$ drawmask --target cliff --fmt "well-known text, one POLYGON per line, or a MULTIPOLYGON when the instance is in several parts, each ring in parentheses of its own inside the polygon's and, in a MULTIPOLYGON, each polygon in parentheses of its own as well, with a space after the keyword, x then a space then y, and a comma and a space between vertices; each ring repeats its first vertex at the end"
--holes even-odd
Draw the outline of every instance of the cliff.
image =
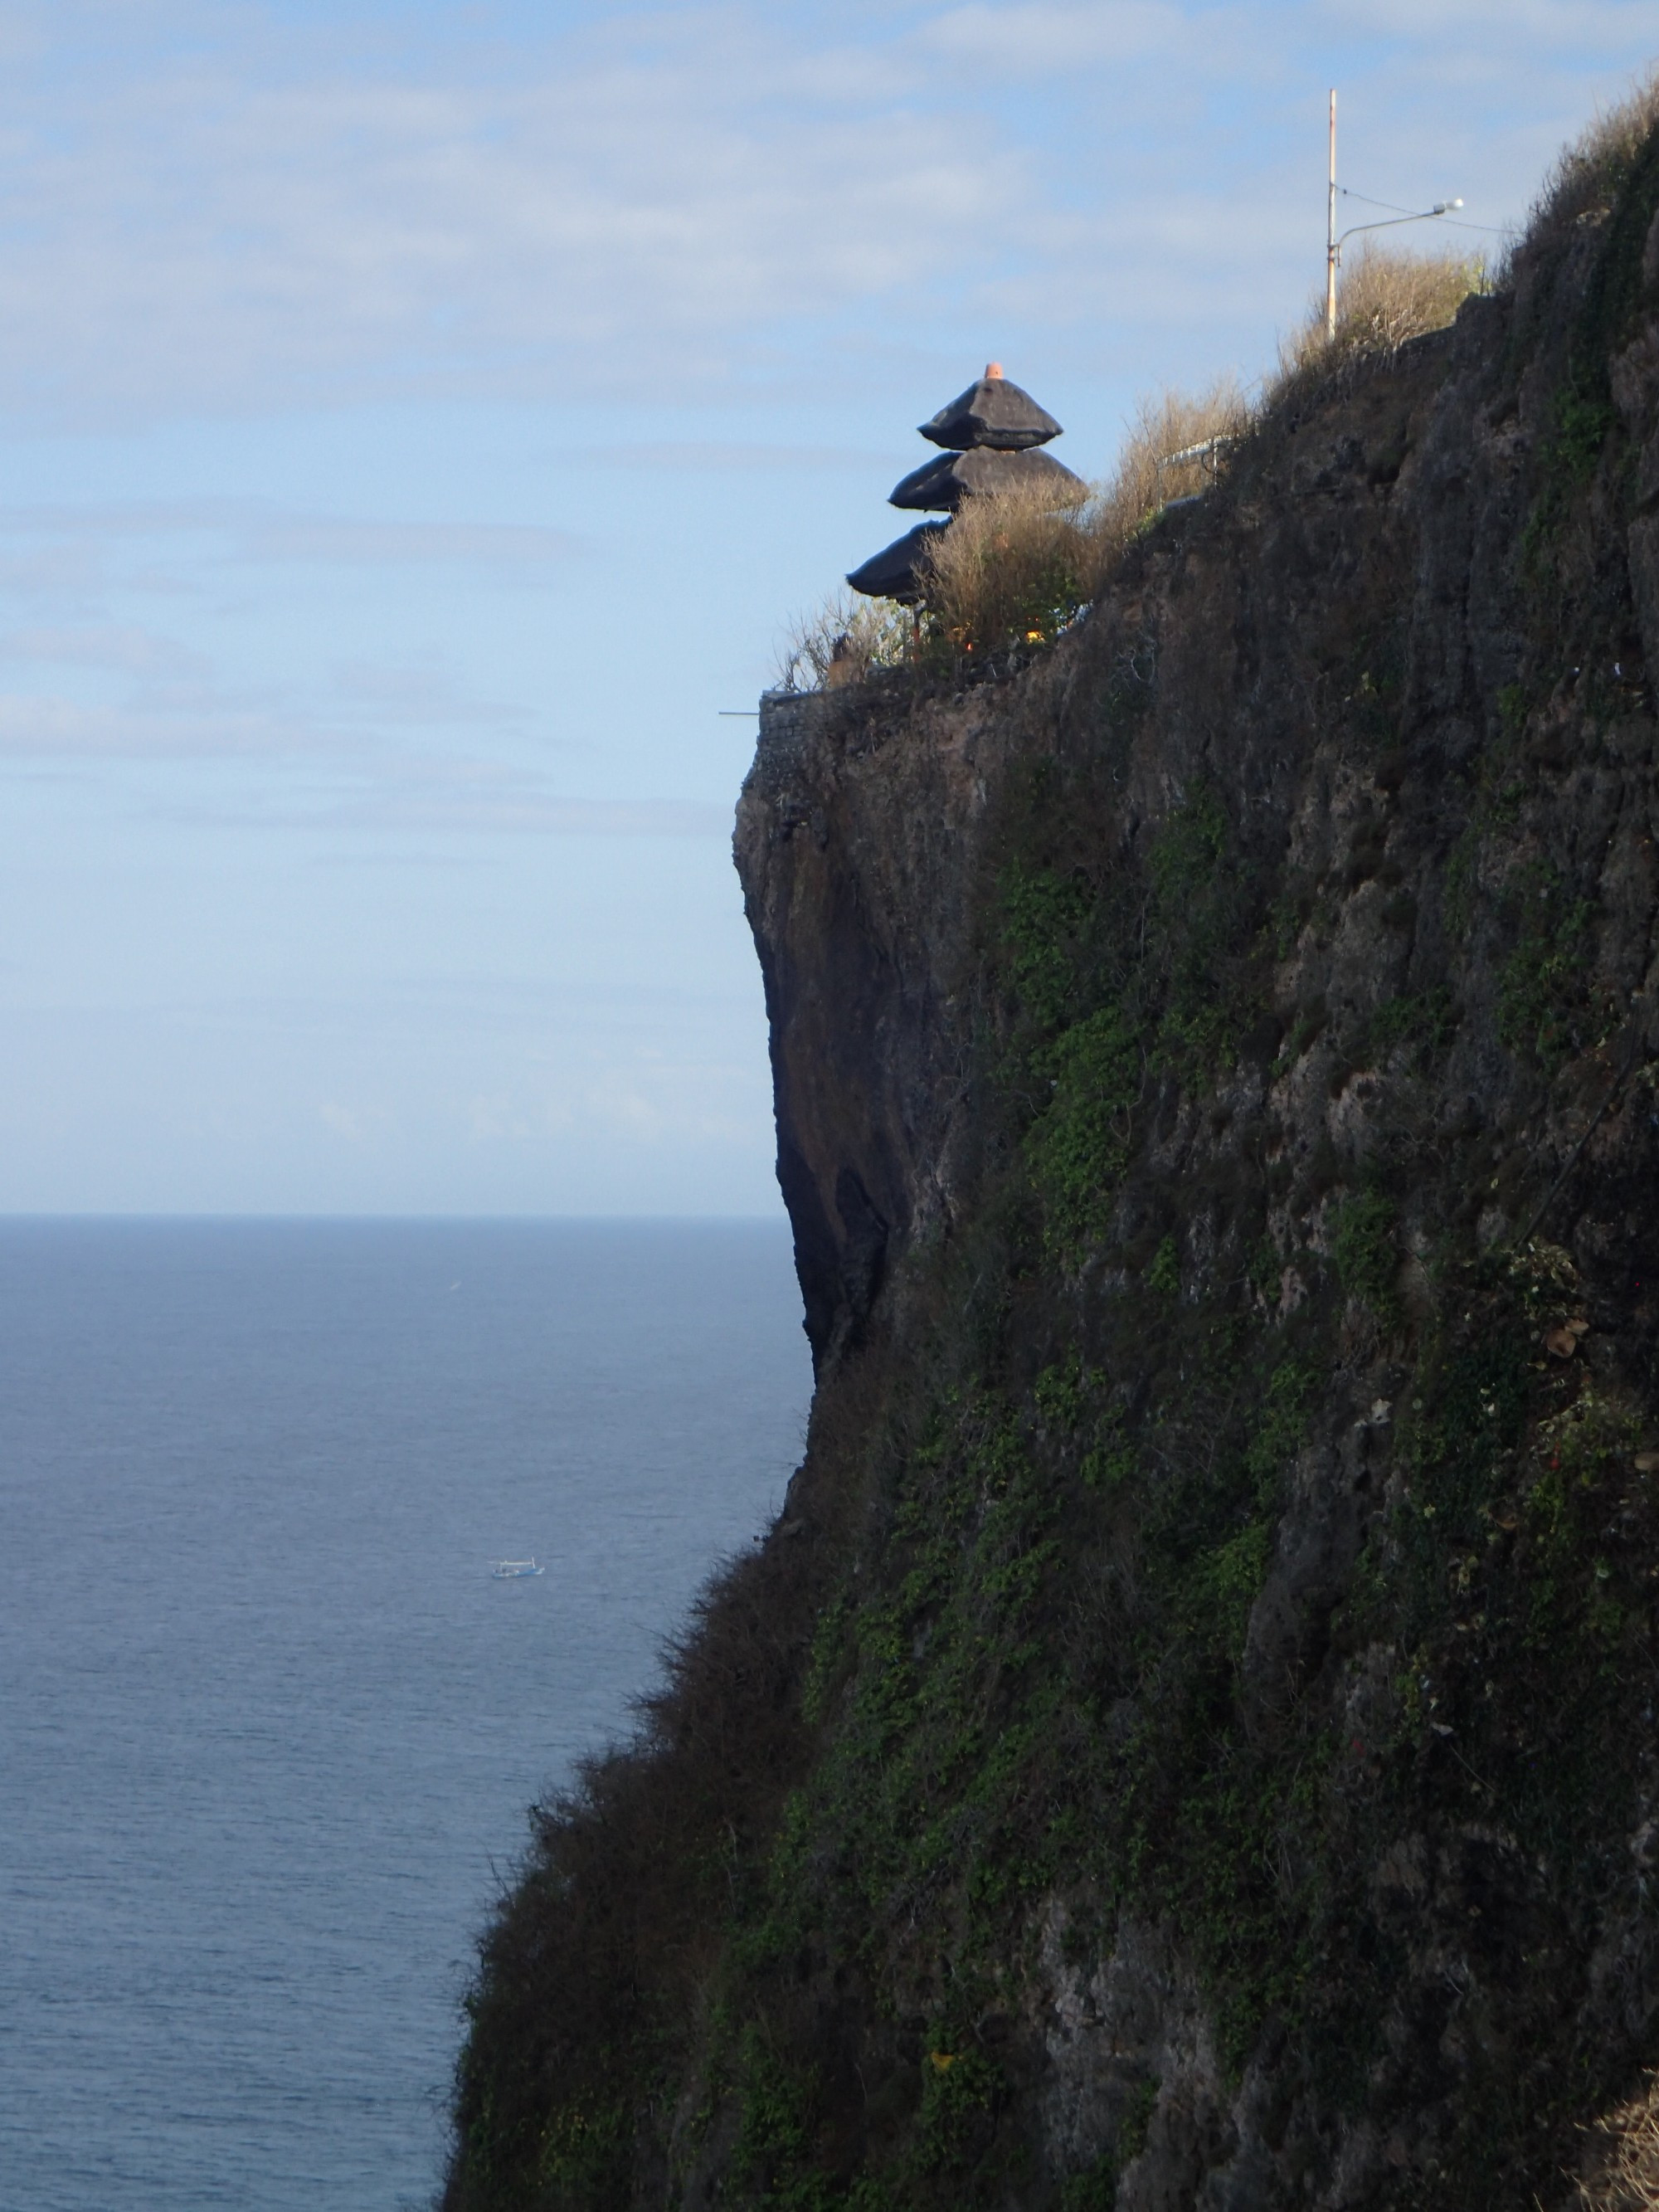
POLYGON ((1156 521, 1087 616, 1023 670, 968 685, 898 671, 831 694, 768 698, 736 841, 770 1018, 782 1182, 819 1380, 807 1455, 776 1528, 708 1594, 634 1744, 538 1817, 536 1848, 486 1944, 460 2075, 449 2206, 1237 2208, 1638 2203, 1608 2179, 1659 2046, 1659 1805, 1653 1608, 1659 1587, 1659 1017, 1653 1009, 1659 611, 1659 142, 1651 142, 1438 333, 1285 388, 1210 495, 1156 521))

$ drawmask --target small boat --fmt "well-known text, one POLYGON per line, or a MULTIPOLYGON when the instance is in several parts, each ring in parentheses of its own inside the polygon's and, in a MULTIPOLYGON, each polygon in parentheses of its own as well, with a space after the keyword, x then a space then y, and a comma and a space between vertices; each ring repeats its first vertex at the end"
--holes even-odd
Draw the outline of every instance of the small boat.
POLYGON ((545 1568, 537 1564, 533 1557, 524 1560, 504 1559, 496 1563, 491 1571, 495 1579, 507 1579, 539 1577, 545 1573, 545 1568))

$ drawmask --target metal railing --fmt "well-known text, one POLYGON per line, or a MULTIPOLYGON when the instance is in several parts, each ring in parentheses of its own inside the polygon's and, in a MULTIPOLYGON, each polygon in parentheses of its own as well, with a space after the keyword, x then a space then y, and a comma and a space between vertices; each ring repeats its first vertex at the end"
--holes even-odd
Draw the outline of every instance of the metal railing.
POLYGON ((1155 462, 1155 470, 1160 475, 1165 469, 1187 465, 1201 465, 1212 483, 1218 479, 1222 459, 1242 441, 1240 433, 1224 433, 1164 455, 1155 462))

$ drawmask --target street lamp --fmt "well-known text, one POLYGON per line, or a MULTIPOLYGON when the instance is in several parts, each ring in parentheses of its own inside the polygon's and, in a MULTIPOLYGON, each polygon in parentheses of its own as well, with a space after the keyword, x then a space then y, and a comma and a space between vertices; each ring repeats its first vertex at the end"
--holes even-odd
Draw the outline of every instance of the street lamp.
POLYGON ((1352 227, 1339 236, 1336 230, 1336 206, 1338 192, 1336 176, 1336 93, 1334 88, 1329 94, 1329 171, 1328 207, 1328 248, 1326 300, 1326 329, 1328 342, 1334 342, 1336 331, 1336 275, 1342 245, 1352 236, 1374 230, 1443 216, 1464 206, 1461 197, 1437 202, 1428 210, 1402 212, 1382 221, 1352 227))

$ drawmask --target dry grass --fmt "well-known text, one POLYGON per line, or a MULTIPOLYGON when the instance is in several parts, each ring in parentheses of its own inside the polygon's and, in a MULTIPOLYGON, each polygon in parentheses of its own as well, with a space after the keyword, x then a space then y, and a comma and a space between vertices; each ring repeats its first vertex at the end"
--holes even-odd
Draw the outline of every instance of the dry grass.
POLYGON ((931 547, 924 585, 931 631, 965 654, 987 655, 1019 643, 1049 641, 1074 616, 1079 605, 1091 596, 1090 540, 1076 509, 1057 510, 1040 494, 1016 491, 982 495, 963 502, 948 531, 931 547))
POLYGON ((1580 2212, 1659 2212, 1659 2076, 1654 2076, 1643 2094, 1597 2123, 1592 2130, 1594 2172, 1577 2185, 1577 2199, 1580 2212))
POLYGON ((1098 491, 1085 518, 1095 550, 1097 585, 1110 574, 1127 544, 1146 522, 1173 501, 1204 492, 1218 479, 1231 447, 1249 428, 1250 409, 1236 380, 1224 377, 1195 397, 1168 392, 1142 400, 1128 426, 1112 478, 1098 491))
POLYGON ((800 617, 792 625, 778 652, 776 688, 790 692, 817 690, 860 680, 876 669, 900 665, 912 654, 915 625, 909 612, 894 603, 855 597, 844 590, 836 592, 815 612, 800 617))
POLYGON ((1231 446, 1249 428, 1249 409, 1236 382, 1224 379, 1194 398, 1168 392, 1142 402, 1128 428, 1113 477, 1071 507, 1055 507, 1053 495, 1023 491, 979 496, 967 501, 932 550, 929 589, 921 631, 906 609, 840 592, 791 628, 779 652, 778 688, 792 691, 822 690, 859 680, 874 670, 949 653, 979 659, 1053 640, 1104 586, 1133 536, 1171 501, 1206 489, 1218 479, 1231 446))
POLYGON ((1575 224, 1607 210, 1630 173, 1646 140, 1659 121, 1659 65, 1635 83, 1631 94, 1616 106, 1598 113, 1583 135, 1557 159, 1534 204, 1520 252, 1540 244, 1575 224))
POLYGON ((1321 384, 1370 360, 1389 357, 1409 341, 1449 325, 1465 297, 1483 289, 1487 279, 1483 258, 1452 249, 1431 253, 1405 252, 1368 246, 1353 253, 1339 275, 1335 340, 1328 339, 1322 295, 1312 304, 1304 324, 1281 344, 1279 374, 1269 397, 1269 404, 1290 392, 1321 384))
POLYGON ((985 496, 968 501, 932 551, 928 608, 934 631, 965 655, 990 656, 1022 646, 1051 641, 1103 587, 1135 533, 1171 501, 1204 490, 1214 482, 1229 447, 1248 427, 1248 409, 1236 385, 1226 380, 1194 398, 1168 392, 1142 403, 1127 431, 1114 476, 1077 507, 1055 512, 1051 499, 1028 493, 985 496))

